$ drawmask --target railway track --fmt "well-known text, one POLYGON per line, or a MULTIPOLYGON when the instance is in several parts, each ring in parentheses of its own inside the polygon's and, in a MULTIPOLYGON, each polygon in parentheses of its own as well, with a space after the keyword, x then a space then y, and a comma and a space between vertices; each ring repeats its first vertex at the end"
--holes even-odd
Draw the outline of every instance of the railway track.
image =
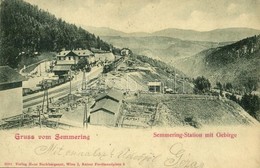
MULTIPOLYGON (((49 98, 51 98, 51 97, 55 99, 62 97, 65 95, 69 94, 70 90, 70 82, 68 82, 53 88, 51 88, 48 90, 49 98)), ((43 100, 43 97, 44 91, 42 91, 37 93, 29 95, 23 97, 23 108, 25 109, 29 107, 41 104, 43 100)), ((93 71, 92 71, 88 74, 87 75, 88 81, 89 81, 99 76, 102 71, 102 68, 98 68, 93 71)), ((78 77, 78 80, 73 80, 71 83, 71 91, 73 92, 77 90, 80 85, 81 87, 82 78, 78 77)))

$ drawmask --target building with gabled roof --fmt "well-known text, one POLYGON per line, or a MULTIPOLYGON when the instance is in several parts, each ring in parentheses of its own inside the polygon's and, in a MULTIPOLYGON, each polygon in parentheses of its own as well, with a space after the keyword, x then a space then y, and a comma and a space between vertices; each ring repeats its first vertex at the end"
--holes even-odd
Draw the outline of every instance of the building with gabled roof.
POLYGON ((102 53, 95 53, 95 57, 96 61, 100 62, 109 63, 107 62, 112 62, 116 60, 116 56, 111 52, 104 52, 102 53))
POLYGON ((101 95, 97 96, 95 100, 98 101, 105 98, 107 99, 111 99, 115 101, 120 102, 123 98, 122 92, 118 90, 112 89, 108 91, 108 92, 100 94, 101 95))
POLYGON ((79 60, 84 58, 88 59, 88 60, 90 64, 94 62, 95 61, 94 56, 94 55, 90 50, 84 49, 79 49, 77 50, 67 50, 59 52, 56 57, 57 59, 57 65, 72 65, 77 64, 79 60))
POLYGON ((0 119, 6 119, 12 117, 17 116, 22 114, 23 106, 23 102, 22 93, 23 95, 22 87, 22 83, 25 79, 25 78, 13 69, 8 66, 0 66, 0 95, 1 99, 0 104, 0 119))
POLYGON ((114 114, 118 114, 120 105, 120 103, 112 100, 110 99, 103 99, 99 101, 98 101, 95 105, 93 109, 92 108, 91 113, 93 113, 101 109, 105 110, 110 113, 114 114))
POLYGON ((117 121, 120 113, 120 109, 123 97, 123 95, 120 91, 112 89, 113 90, 111 90, 104 94, 102 94, 96 98, 96 102, 95 103, 92 107, 90 113, 90 124, 96 125, 115 126, 116 126, 117 121))
POLYGON ((90 65, 95 63, 95 57, 93 53, 89 50, 85 49, 79 49, 75 50, 66 50, 59 52, 56 56, 57 62, 52 71, 53 71, 55 75, 59 75, 59 76, 67 74, 70 70, 72 65, 74 65, 78 63, 80 59, 84 59, 84 58, 88 60, 90 64, 90 65))

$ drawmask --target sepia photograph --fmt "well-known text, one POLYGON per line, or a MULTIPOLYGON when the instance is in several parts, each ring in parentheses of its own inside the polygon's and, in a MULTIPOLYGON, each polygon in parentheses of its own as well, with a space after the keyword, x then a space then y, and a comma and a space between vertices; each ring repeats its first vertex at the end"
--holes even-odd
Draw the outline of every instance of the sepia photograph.
POLYGON ((254 0, 122 0, 0 0, 0 146, 0 167, 83 167, 162 168, 166 167, 177 168, 258 168, 260 164, 260 14, 260 0, 254 0))

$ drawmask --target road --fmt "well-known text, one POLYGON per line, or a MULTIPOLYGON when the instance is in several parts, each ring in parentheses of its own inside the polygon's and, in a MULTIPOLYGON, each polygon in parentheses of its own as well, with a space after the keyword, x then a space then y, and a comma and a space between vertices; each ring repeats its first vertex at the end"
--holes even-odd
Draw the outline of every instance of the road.
MULTIPOLYGON (((38 105, 42 103, 43 99, 44 92, 42 91, 37 93, 29 95, 23 97, 23 107, 24 109, 32 106, 38 105)), ((55 99, 62 97, 69 94, 70 90, 70 82, 68 82, 66 83, 50 89, 48 91, 49 95, 49 98, 52 97, 55 99)), ((91 71, 92 72, 86 73, 86 80, 88 81, 97 77, 101 74, 102 70, 103 70, 102 67, 93 67, 91 71)), ((71 88, 72 92, 76 90, 81 87, 82 77, 83 73, 81 72, 80 74, 71 81, 71 88)))

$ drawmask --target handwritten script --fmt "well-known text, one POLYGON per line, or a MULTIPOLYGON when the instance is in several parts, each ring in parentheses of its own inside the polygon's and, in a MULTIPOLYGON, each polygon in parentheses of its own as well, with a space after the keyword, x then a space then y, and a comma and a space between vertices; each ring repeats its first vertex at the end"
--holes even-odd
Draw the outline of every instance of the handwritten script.
POLYGON ((139 165, 152 164, 160 165, 165 167, 178 168, 200 168, 204 167, 204 163, 200 163, 196 161, 192 160, 191 154, 186 152, 184 148, 182 143, 175 143, 169 147, 169 149, 162 153, 142 152, 138 152, 133 149, 129 147, 122 148, 111 147, 107 149, 100 147, 95 148, 91 147, 89 148, 87 147, 79 151, 74 149, 69 149, 62 145, 53 143, 49 145, 41 145, 34 148, 34 153, 39 156, 46 155, 51 156, 49 155, 54 155, 64 157, 76 157, 95 158, 101 161, 111 159, 115 159, 131 161, 136 161, 139 165))

